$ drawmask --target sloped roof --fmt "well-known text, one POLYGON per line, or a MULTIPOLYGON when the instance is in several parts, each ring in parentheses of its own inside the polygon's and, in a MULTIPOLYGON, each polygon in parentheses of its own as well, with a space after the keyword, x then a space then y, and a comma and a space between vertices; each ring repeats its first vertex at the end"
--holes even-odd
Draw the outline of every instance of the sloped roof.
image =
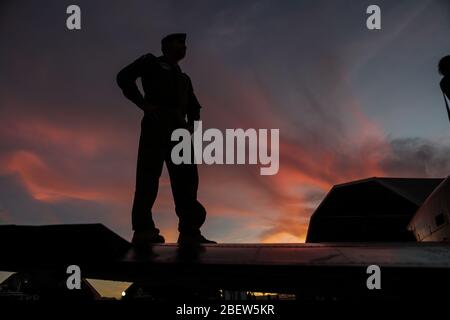
POLYGON ((101 224, 79 224, 75 225, 52 225, 38 226, 4 225, 0 225, 0 247, 1 249, 0 264, 5 264, 9 261, 21 261, 25 264, 36 265, 49 263, 52 261, 66 261, 68 266, 74 261, 82 262, 86 260, 91 261, 107 262, 115 259, 121 256, 131 247, 130 243, 101 224))
POLYGON ((331 189, 330 193, 336 188, 340 188, 374 181, 398 194, 417 205, 421 205, 432 191, 445 179, 443 178, 402 178, 380 177, 370 177, 372 178, 363 179, 336 185, 331 189))
POLYGON ((442 178, 395 178, 374 177, 336 185, 331 189, 312 215, 308 229, 306 241, 311 242, 356 241, 413 241, 414 237, 406 227, 413 215, 424 201, 443 180, 442 178))

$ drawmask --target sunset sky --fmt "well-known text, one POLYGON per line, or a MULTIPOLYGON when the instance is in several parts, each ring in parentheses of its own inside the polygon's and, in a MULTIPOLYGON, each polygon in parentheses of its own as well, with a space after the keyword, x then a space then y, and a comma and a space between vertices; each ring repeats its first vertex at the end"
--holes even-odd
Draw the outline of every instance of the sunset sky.
MULTIPOLYGON (((170 32, 186 32, 188 52, 180 67, 190 76, 202 107, 203 128, 280 128, 280 170, 276 176, 260 176, 258 165, 199 165, 199 198, 209 213, 203 231, 207 237, 222 242, 304 242, 309 216, 334 184, 374 176, 411 177, 445 177, 450 171, 450 129, 439 87, 438 60, 450 52, 450 2, 446 0, 375 1, 382 9, 382 30, 370 31, 366 28, 366 9, 373 1, 323 0, 299 1, 56 1, 3 1, 0 5, 0 145, 0 224, 102 223, 128 240, 131 236, 130 215, 134 188, 141 110, 124 98, 115 81, 116 74, 124 66, 145 53, 160 54, 160 39, 170 32), (73 32, 66 29, 66 6, 78 3, 82 13, 82 30, 73 32)), ((177 222, 167 173, 164 169, 153 217, 168 242, 177 241, 177 222)))

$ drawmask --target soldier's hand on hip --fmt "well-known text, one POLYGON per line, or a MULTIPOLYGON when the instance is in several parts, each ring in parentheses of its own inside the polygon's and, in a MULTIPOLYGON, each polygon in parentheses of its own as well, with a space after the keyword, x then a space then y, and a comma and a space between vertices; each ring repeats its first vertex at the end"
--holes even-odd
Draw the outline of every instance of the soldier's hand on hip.
POLYGON ((188 123, 187 128, 191 135, 192 134, 193 134, 195 130, 194 128, 194 124, 192 123, 188 123))
POLYGON ((147 102, 144 102, 142 106, 141 105, 141 109, 145 112, 143 113, 150 113, 156 110, 157 108, 157 106, 146 101, 147 102))

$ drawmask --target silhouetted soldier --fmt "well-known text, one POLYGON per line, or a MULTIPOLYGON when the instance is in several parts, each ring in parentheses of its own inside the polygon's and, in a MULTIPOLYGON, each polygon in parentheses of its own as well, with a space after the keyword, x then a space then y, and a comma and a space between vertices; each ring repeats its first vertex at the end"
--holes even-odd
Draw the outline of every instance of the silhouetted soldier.
POLYGON ((206 210, 197 200, 198 178, 197 167, 193 160, 190 164, 173 164, 171 157, 171 151, 176 142, 171 141, 171 133, 178 128, 187 128, 192 134, 194 121, 200 119, 200 105, 194 93, 190 79, 179 67, 178 62, 185 57, 186 49, 185 40, 187 34, 181 33, 165 36, 161 42, 163 55, 159 57, 149 54, 144 55, 120 71, 117 77, 117 82, 126 97, 144 111, 144 116, 141 122, 141 129, 137 165, 135 194, 132 212, 133 244, 164 243, 164 238, 160 234, 154 223, 151 210, 157 195, 159 181, 164 161, 168 169, 175 205, 176 213, 179 218, 178 229, 180 233, 178 240, 179 244, 216 243, 201 236, 200 229, 205 220, 206 210), (141 78, 144 93, 143 97, 136 84, 137 78, 141 78))
POLYGON ((444 95, 445 104, 448 116, 449 121, 450 123, 450 109, 448 104, 447 99, 450 99, 450 56, 445 56, 440 60, 439 65, 439 70, 440 74, 444 76, 441 81, 440 84, 441 89, 444 95))

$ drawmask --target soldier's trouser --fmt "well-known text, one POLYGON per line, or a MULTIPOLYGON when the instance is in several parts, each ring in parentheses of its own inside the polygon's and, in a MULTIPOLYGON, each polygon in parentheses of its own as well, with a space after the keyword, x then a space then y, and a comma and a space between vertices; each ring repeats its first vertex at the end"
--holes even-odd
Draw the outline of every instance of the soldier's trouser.
MULTIPOLYGON (((197 166, 192 160, 190 164, 174 164, 171 159, 171 149, 179 142, 171 140, 172 131, 177 127, 168 116, 151 114, 143 117, 142 121, 137 164, 135 193, 132 211, 132 224, 133 230, 138 231, 154 230, 155 226, 151 210, 157 196, 159 181, 162 171, 163 165, 165 161, 169 174, 176 213, 179 218, 178 231, 185 233, 198 234, 206 216, 206 210, 197 200, 198 178, 197 166)), ((191 154, 193 159, 194 155, 191 142, 191 154)))

